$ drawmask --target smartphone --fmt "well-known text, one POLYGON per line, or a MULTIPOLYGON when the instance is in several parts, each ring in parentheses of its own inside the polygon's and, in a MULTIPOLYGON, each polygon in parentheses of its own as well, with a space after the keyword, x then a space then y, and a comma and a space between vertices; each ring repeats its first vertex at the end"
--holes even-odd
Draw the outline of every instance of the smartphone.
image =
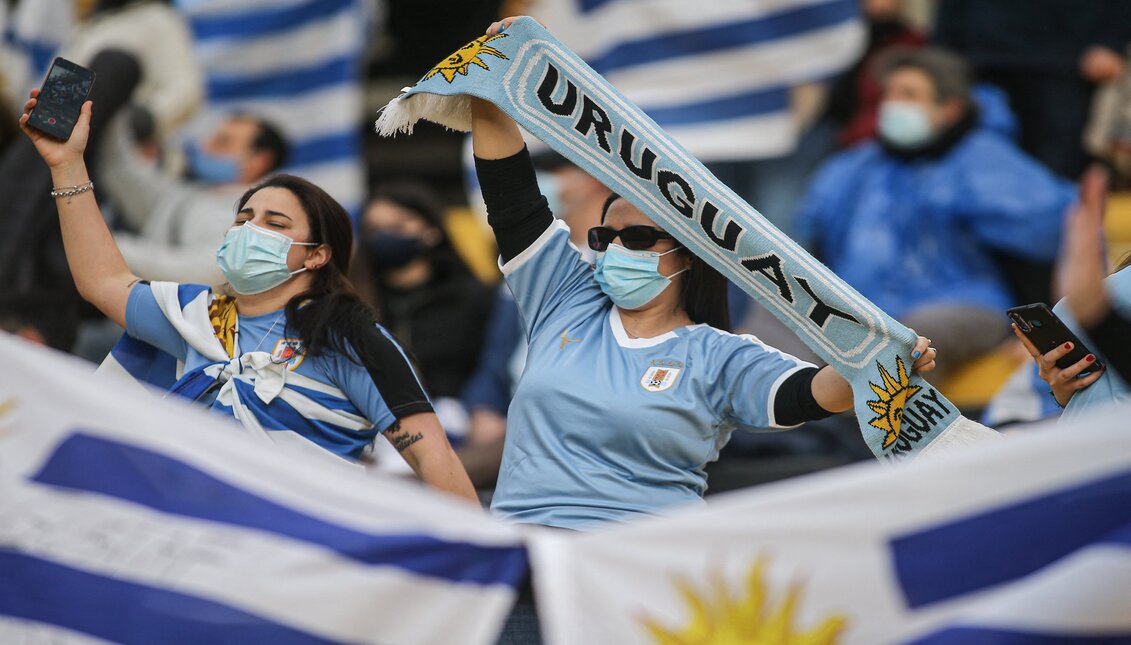
POLYGON ((68 140, 77 121, 83 104, 87 100, 95 79, 95 74, 90 70, 65 59, 57 57, 51 65, 37 98, 37 104, 29 115, 28 125, 59 140, 68 140))
MULTIPOLYGON (((1038 350, 1042 354, 1068 342, 1073 344, 1072 350, 1056 362, 1057 367, 1064 369, 1073 365, 1092 353, 1044 303, 1035 303, 1007 309, 1007 313, 1010 319, 1038 350)), ((1083 376, 1103 368, 1102 363, 1097 359, 1079 374, 1083 376)))

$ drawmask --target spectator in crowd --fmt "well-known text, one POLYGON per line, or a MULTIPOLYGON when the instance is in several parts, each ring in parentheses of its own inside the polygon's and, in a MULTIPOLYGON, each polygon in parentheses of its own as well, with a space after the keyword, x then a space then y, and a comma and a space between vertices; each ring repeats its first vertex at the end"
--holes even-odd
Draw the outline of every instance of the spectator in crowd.
POLYGON ((876 63, 888 51, 896 47, 914 48, 926 45, 926 36, 908 22, 902 15, 899 0, 862 0, 863 13, 868 23, 868 40, 866 49, 856 64, 835 81, 829 92, 826 114, 838 128, 836 137, 838 146, 847 147, 872 138, 876 133, 876 122, 884 91, 877 75, 876 63))
MULTIPOLYGON (((602 226, 589 230, 589 246, 599 254, 593 270, 569 242, 569 228, 555 221, 538 189, 532 164, 517 124, 494 105, 471 97, 472 132, 477 171, 507 282, 515 296, 529 340, 526 365, 510 408, 503 461, 491 509, 515 522, 586 531, 607 522, 625 521, 701 500, 706 488, 705 468, 736 429, 788 427, 851 408, 852 386, 831 368, 818 368, 746 337, 731 334, 724 277, 681 245, 643 212, 614 193, 602 208, 602 226)), ((532 598, 521 597, 503 630, 502 643, 538 638, 538 619, 532 598)), ((932 370, 936 353, 921 336, 915 344, 913 370, 932 370)), ((487 29, 493 35, 514 19, 507 19, 487 29)))
POLYGON ((459 397, 478 360, 492 300, 491 287, 479 281, 470 271, 451 243, 444 226, 442 207, 431 191, 419 183, 402 182, 386 184, 376 192, 364 210, 361 221, 361 243, 358 270, 369 270, 376 286, 376 303, 382 322, 415 355, 425 384, 434 398, 446 430, 456 441, 467 433, 467 419, 459 397))
POLYGON ((34 90, 19 123, 50 169, 65 249, 78 292, 110 319, 126 328, 135 361, 141 356, 139 344, 168 354, 184 367, 170 391, 238 421, 251 433, 302 448, 324 459, 331 455, 356 462, 381 433, 427 485, 477 501, 475 494, 401 348, 375 322, 374 313, 358 300, 346 277, 352 256, 352 224, 346 211, 319 187, 294 176, 279 175, 246 191, 239 201, 233 224, 216 254, 230 293, 224 295, 204 285, 149 284, 131 273, 103 220, 83 158, 90 127, 92 103, 86 102, 69 141, 60 142, 27 127, 27 114, 37 105, 34 90))
POLYGON ((1064 409, 1062 418, 1070 419, 1079 415, 1081 411, 1131 400, 1131 389, 1128 384, 1131 371, 1131 290, 1131 258, 1126 258, 1108 278, 1104 279, 1105 252, 1102 242, 1107 174, 1103 169, 1094 166, 1081 181, 1081 201, 1067 222, 1064 252, 1060 270, 1064 299, 1053 309, 1084 345, 1094 352, 1063 370, 1055 362, 1072 350, 1069 342, 1041 355, 1019 330, 1014 330, 1039 366, 1041 377, 1051 389, 1051 394, 1064 409), (1104 362, 1105 368, 1080 376, 1097 361, 1104 362))
POLYGON ((1000 86, 1007 94, 1020 122, 1020 146, 1059 176, 1075 180, 1083 171, 1088 159, 1081 140, 1097 84, 1117 79, 1124 68, 1123 53, 1131 39, 1131 4, 1122 0, 1091 0, 1087 2, 1064 2, 1060 0, 940 0, 937 9, 934 42, 969 59, 980 80, 1000 86))
POLYGON ((216 248, 231 224, 233 206, 243 191, 283 165, 287 156, 287 144, 277 128, 259 117, 244 114, 227 117, 201 144, 191 143, 188 147, 186 177, 171 177, 144 156, 132 142, 132 135, 125 119, 116 119, 102 149, 102 185, 126 230, 115 231, 115 239, 131 271, 149 280, 218 284, 224 280, 215 261, 216 248))
MULTIPOLYGON (((1009 140, 985 126, 994 111, 972 101, 966 65, 954 55, 935 49, 893 50, 882 64, 884 99, 880 109, 878 138, 831 157, 815 177, 798 217, 799 231, 813 253, 846 281, 895 318, 933 340, 944 358, 935 374, 940 379, 967 360, 991 350, 1010 335, 1003 311, 1018 300, 1042 300, 1030 294, 1048 291, 1048 281, 1037 271, 1028 283, 1012 280, 1015 267, 1038 265, 1049 277, 1059 243, 1061 220, 1073 198, 1072 188, 1015 148, 1009 140)), ((987 102, 992 94, 978 96, 987 102)))

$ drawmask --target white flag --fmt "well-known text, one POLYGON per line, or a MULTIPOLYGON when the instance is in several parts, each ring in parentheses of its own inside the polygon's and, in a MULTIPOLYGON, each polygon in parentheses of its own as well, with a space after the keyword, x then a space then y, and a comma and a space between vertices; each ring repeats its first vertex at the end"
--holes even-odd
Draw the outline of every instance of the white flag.
POLYGON ((771 643, 950 644, 954 643, 1131 643, 1131 429, 1127 421, 1131 408, 1122 408, 1069 427, 1031 428, 1009 440, 896 466, 869 464, 715 498, 707 507, 569 539, 552 536, 532 544, 532 561, 543 629, 551 643, 692 644, 771 643))
POLYGON ((142 396, 120 384, 96 380, 86 364, 0 334, 0 353, 6 364, 0 379, 0 643, 403 643, 493 643, 526 569, 526 554, 518 532, 466 503, 405 481, 385 478, 254 440, 224 419, 182 403, 142 396))

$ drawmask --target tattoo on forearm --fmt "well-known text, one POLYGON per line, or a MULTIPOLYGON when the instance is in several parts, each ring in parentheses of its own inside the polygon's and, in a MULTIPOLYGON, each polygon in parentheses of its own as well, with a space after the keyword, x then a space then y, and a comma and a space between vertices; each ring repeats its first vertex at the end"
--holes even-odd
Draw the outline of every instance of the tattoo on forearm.
POLYGON ((399 452, 402 452, 410 446, 423 439, 423 435, 420 433, 414 433, 416 434, 402 436, 394 438, 393 443, 394 448, 399 452))
POLYGON ((398 452, 402 452, 412 445, 423 439, 423 435, 420 433, 397 435, 403 431, 400 422, 396 421, 384 434, 398 452))

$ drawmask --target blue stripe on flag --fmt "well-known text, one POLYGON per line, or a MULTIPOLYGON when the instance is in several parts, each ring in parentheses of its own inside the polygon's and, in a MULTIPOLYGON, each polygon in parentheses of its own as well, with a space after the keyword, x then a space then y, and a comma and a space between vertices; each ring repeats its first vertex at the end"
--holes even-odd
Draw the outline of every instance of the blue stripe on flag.
POLYGON ((354 129, 347 132, 334 133, 321 137, 298 141, 291 146, 288 155, 287 166, 301 166, 345 159, 357 159, 360 154, 360 138, 354 129))
POLYGON ((30 60, 31 71, 35 74, 42 74, 46 72, 59 48, 59 43, 23 38, 10 28, 4 32, 4 40, 14 49, 23 52, 30 60))
POLYGON ((126 372, 137 380, 168 391, 176 382, 177 359, 172 355, 145 342, 123 334, 111 350, 111 355, 126 372))
POLYGON ((169 590, 96 574, 7 549, 0 549, 0 571, 4 571, 4 582, 0 586, 0 614, 57 626, 117 643, 136 644, 194 645, 198 643, 256 643, 305 644, 333 642, 214 601, 169 590))
POLYGON ((789 89, 782 87, 762 89, 737 95, 696 103, 649 109, 644 111, 662 127, 720 121, 783 112, 789 108, 789 89))
POLYGON ((1013 505, 955 521, 894 539, 890 542, 895 571, 909 607, 916 608, 1024 577, 1087 545, 1098 542, 1113 542, 1131 545, 1131 471, 1059 491, 1013 505))
POLYGON ((1131 645, 1131 633, 1096 635, 1037 633, 1017 631, 1000 628, 958 627, 945 629, 908 642, 904 645, 967 645, 974 643, 981 645, 1131 645))
POLYGON ((365 564, 394 566, 417 574, 456 582, 517 585, 526 570, 526 556, 522 546, 489 546, 450 541, 423 534, 373 535, 340 526, 280 505, 220 480, 194 467, 165 455, 135 446, 77 432, 63 441, 33 479, 40 483, 106 495, 134 502, 162 512, 270 532, 318 545, 365 564))
POLYGON ((258 98, 289 97, 329 87, 356 83, 359 77, 357 56, 349 55, 320 62, 312 67, 302 68, 290 68, 261 75, 215 76, 208 79, 207 84, 208 98, 213 101, 240 100, 258 98))
POLYGON ((356 0, 312 0, 312 1, 285 8, 267 9, 260 8, 242 11, 191 17, 190 22, 191 28, 197 41, 225 37, 252 38, 282 32, 301 27, 334 14, 354 7, 356 0))
POLYGON ((715 53, 729 49, 786 39, 806 32, 829 27, 855 18, 860 15, 857 0, 833 0, 822 4, 813 5, 758 18, 714 26, 661 34, 633 41, 626 41, 587 61, 598 73, 605 74, 617 69, 695 55, 715 53))

